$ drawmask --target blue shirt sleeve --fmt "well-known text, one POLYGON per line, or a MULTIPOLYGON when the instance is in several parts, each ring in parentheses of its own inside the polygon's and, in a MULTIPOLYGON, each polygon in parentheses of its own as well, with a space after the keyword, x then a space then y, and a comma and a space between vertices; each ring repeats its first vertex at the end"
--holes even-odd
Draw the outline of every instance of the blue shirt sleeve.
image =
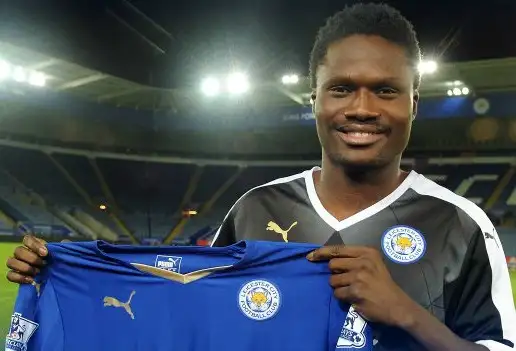
POLYGON ((5 351, 40 351, 47 350, 60 351, 64 350, 64 332, 59 308, 55 291, 50 280, 48 278, 44 283, 33 285, 20 285, 15 303, 14 310, 11 320, 11 324, 6 338, 5 351))
POLYGON ((368 351, 373 349, 373 338, 371 328, 365 319, 361 316, 348 304, 341 302, 333 297, 330 306, 329 331, 329 339, 330 351, 358 350, 363 351, 368 351))

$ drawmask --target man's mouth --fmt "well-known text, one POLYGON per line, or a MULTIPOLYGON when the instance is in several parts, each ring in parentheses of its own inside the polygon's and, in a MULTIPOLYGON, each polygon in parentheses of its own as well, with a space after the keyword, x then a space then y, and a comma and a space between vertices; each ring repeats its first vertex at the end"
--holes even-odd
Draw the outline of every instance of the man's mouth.
POLYGON ((377 142, 385 136, 384 131, 374 126, 362 126, 358 127, 344 127, 338 128, 338 135, 346 144, 356 146, 368 146, 373 144, 377 142))

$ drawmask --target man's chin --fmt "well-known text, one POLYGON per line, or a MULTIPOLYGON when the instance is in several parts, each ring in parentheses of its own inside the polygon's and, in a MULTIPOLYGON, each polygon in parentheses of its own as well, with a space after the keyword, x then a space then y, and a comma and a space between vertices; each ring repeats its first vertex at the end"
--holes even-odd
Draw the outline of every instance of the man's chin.
POLYGON ((378 153, 374 152, 352 152, 348 153, 328 154, 330 160, 333 164, 338 165, 351 170, 353 169, 358 171, 363 169, 364 171, 383 167, 388 162, 384 159, 378 153))

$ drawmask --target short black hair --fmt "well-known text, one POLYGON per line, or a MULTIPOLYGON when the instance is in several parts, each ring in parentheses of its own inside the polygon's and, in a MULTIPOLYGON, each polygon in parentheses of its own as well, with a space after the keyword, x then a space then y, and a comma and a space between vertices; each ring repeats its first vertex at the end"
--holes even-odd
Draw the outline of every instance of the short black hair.
POLYGON ((337 41, 353 35, 374 35, 379 36, 402 47, 406 50, 407 56, 414 68, 416 73, 416 78, 414 84, 415 88, 419 88, 420 78, 417 66, 421 59, 421 51, 415 30, 412 24, 396 9, 386 4, 363 3, 359 3, 347 7, 328 18, 325 25, 319 29, 313 48, 310 55, 310 80, 312 89, 316 87, 316 72, 318 68, 323 62, 327 53, 329 46, 337 41))

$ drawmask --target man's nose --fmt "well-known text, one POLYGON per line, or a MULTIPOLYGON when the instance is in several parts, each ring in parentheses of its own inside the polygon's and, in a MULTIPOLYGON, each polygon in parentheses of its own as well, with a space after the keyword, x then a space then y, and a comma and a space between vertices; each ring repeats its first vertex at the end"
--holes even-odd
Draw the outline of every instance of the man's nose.
POLYGON ((354 118, 362 120, 374 119, 379 117, 380 113, 376 110, 374 93, 367 89, 359 89, 352 95, 350 103, 346 112, 345 111, 345 116, 349 118, 354 118))

